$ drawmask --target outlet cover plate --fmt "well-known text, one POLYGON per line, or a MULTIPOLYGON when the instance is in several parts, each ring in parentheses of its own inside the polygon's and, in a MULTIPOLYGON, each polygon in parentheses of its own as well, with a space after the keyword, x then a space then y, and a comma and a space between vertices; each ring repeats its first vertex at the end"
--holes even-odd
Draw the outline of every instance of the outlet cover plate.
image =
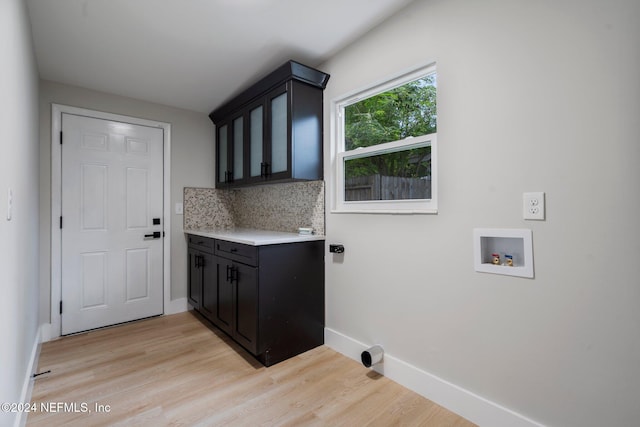
POLYGON ((523 219, 528 220, 545 220, 545 192, 527 192, 523 194, 523 219))

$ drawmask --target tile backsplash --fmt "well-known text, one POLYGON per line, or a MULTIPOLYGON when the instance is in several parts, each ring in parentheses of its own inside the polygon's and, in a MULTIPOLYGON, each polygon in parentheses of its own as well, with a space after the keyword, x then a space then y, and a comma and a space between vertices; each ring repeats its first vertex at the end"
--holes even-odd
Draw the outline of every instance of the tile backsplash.
POLYGON ((290 232, 296 232, 299 227, 313 227, 315 234, 325 235, 324 181, 310 181, 290 183, 266 185, 230 190, 185 187, 184 192, 184 229, 209 229, 238 227, 290 232))
POLYGON ((234 223, 232 212, 232 192, 224 191, 208 188, 193 188, 185 187, 183 197, 183 229, 217 229, 234 228, 234 223))

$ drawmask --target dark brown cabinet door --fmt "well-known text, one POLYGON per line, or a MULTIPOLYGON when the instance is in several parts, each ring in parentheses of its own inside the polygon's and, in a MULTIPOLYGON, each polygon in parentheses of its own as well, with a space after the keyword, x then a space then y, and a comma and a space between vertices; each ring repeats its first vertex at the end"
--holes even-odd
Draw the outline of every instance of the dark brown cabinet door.
POLYGON ((220 188, 230 182, 230 170, 229 163, 231 148, 230 140, 231 134, 230 125, 228 121, 223 122, 225 123, 220 123, 217 127, 216 150, 216 187, 220 188))
POLYGON ((188 301, 196 310, 200 309, 201 300, 202 278, 202 272, 200 265, 201 255, 199 251, 189 248, 188 252, 189 264, 188 291, 188 301))
POLYGON ((258 316, 258 287, 257 268, 237 263, 232 263, 232 279, 235 289, 235 318, 233 336, 235 340, 255 355, 257 348, 258 316))
POLYGON ((231 272, 232 262, 223 258, 217 258, 216 266, 217 268, 217 297, 215 313, 213 321, 217 326, 225 332, 231 335, 233 334, 234 306, 234 295, 233 284, 231 280, 231 272))
POLYGON ((231 336, 240 344, 255 355, 257 349, 258 315, 258 281, 256 267, 252 267, 223 258, 218 257, 216 262, 217 268, 217 292, 215 316, 212 320, 218 327, 231 336))
POLYGON ((263 97, 249 105, 246 109, 246 136, 247 144, 245 149, 247 153, 245 161, 246 173, 246 183, 258 183, 264 181, 266 177, 265 148, 266 122, 265 118, 266 114, 265 99, 263 97))
POLYGON ((244 184, 248 175, 246 171, 245 158, 245 132, 245 116, 244 111, 242 111, 219 125, 217 129, 216 150, 216 187, 221 188, 225 186, 234 186, 244 184))
POLYGON ((266 95, 266 99, 265 103, 267 110, 266 132, 264 150, 265 177, 270 180, 286 179, 291 177, 291 145, 290 122, 290 95, 287 89, 287 84, 275 89, 266 95))
POLYGON ((217 273, 215 258, 214 256, 210 254, 202 253, 200 262, 202 273, 202 291, 200 309, 201 314, 210 320, 214 321, 217 303, 217 273))

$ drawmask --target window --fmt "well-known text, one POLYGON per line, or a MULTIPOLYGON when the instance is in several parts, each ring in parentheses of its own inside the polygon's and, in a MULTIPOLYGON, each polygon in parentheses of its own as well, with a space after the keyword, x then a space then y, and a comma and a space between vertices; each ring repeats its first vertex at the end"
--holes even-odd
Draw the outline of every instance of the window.
POLYGON ((346 212, 437 213, 436 143, 437 129, 436 91, 437 84, 435 66, 431 65, 361 92, 349 96, 335 103, 337 137, 336 142, 336 212, 346 212))

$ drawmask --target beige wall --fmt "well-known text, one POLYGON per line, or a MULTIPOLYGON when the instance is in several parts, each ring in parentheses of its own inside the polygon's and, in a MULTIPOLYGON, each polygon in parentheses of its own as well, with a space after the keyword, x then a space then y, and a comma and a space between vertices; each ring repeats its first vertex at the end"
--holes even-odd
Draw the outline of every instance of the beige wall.
MULTIPOLYGON (((22 402, 26 397, 26 385, 31 374, 31 362, 38 344, 38 269, 33 266, 37 262, 39 241, 38 222, 38 76, 25 2, 20 0, 2 0, 0 4, 0 123, 0 287, 0 319, 2 342, 0 349, 0 402, 22 402), (8 220, 8 189, 13 193, 12 218, 8 220)), ((21 415, 7 411, 0 411, 0 425, 13 425, 21 415)))
POLYGON ((637 137, 640 112, 640 2, 627 0, 598 1, 419 0, 319 67, 332 75, 325 93, 325 157, 328 204, 336 194, 333 168, 330 101, 415 66, 436 61, 438 76, 439 213, 435 215, 354 215, 327 213, 327 241, 344 243, 346 251, 340 263, 327 254, 326 279, 327 327, 363 343, 384 345, 386 353, 543 424, 559 426, 632 426, 640 420, 640 253, 640 144, 637 137), (477 227, 530 228, 533 232, 535 275, 533 280, 473 272, 472 228, 477 227), (547 196, 547 221, 535 222, 522 220, 522 192, 543 190, 547 196))
POLYGON ((171 204, 172 208, 171 227, 171 300, 186 298, 187 263, 186 256, 186 242, 182 229, 182 216, 174 213, 175 202, 182 202, 183 188, 187 186, 210 187, 214 186, 214 127, 206 114, 179 109, 47 81, 40 81, 40 234, 41 238, 40 253, 40 323, 48 323, 50 318, 50 278, 51 166, 51 104, 54 103, 171 123, 171 204))

